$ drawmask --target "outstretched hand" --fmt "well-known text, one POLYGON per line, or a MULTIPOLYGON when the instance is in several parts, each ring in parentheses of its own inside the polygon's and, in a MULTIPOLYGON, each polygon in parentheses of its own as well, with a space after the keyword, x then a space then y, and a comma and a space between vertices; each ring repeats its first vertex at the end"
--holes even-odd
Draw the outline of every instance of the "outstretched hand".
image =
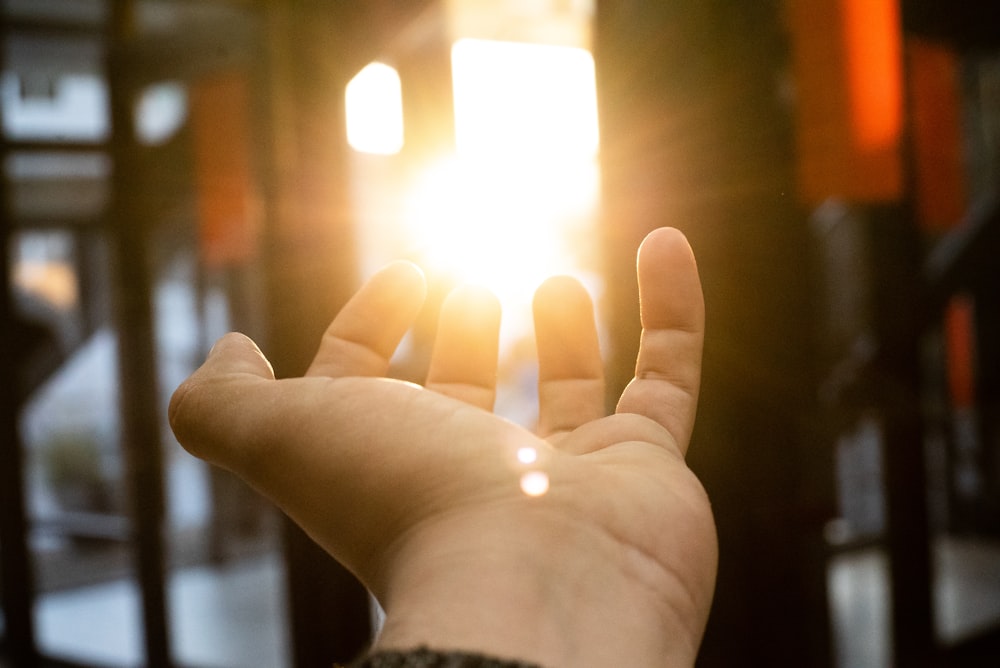
POLYGON ((276 381, 269 363, 250 339, 233 333, 220 339, 204 364, 173 395, 168 416, 179 441, 195 455, 233 471, 270 498, 373 591, 388 615, 378 645, 391 648, 430 647, 479 651, 552 665, 693 665, 713 593, 717 547, 710 507, 701 485, 683 462, 694 422, 699 384, 704 311, 695 261, 684 237, 667 227, 650 234, 641 246, 638 263, 642 332, 635 377, 622 394, 614 415, 605 417, 602 367, 590 299, 575 279, 551 278, 536 293, 534 308, 539 364, 539 427, 535 434, 493 415, 500 309, 495 297, 477 288, 459 288, 445 301, 425 387, 385 378, 391 356, 421 308, 426 288, 420 271, 410 263, 393 263, 374 276, 334 319, 306 376, 276 381))

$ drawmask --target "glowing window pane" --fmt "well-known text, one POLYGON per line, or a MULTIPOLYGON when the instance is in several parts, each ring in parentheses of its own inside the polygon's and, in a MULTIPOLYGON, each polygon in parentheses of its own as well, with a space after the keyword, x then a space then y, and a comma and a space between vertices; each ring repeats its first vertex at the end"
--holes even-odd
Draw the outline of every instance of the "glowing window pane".
POLYGON ((346 89, 346 105, 348 142, 355 150, 366 153, 385 155, 398 154, 404 143, 401 83, 397 71, 388 65, 375 62, 366 66, 350 81, 346 89))
POLYGON ((585 49, 537 44, 464 39, 453 44, 452 65, 457 154, 429 164, 413 181, 403 204, 404 242, 411 257, 419 257, 425 268, 447 274, 453 279, 483 285, 494 291, 505 306, 505 322, 511 323, 526 312, 529 323, 531 295, 540 282, 553 273, 580 274, 585 254, 598 199, 598 130, 593 58, 585 49))
POLYGON ((188 100, 187 91, 183 84, 175 82, 164 82, 150 87, 142 91, 136 105, 135 116, 136 133, 142 144, 159 145, 168 141, 183 126, 188 114, 188 100))
POLYGON ((452 65, 457 146, 460 153, 481 155, 512 154, 570 157, 596 155, 598 143, 596 89, 593 58, 586 49, 523 43, 465 39, 455 42, 452 51, 452 65))

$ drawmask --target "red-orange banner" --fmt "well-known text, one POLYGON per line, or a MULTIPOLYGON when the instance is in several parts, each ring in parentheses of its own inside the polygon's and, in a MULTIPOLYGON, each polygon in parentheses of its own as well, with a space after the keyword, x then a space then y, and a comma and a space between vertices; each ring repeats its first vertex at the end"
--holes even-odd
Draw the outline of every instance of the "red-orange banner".
POLYGON ((200 251, 203 262, 213 267, 244 263, 252 259, 257 251, 260 208, 253 173, 251 156, 248 83, 243 73, 233 72, 201 80, 191 88, 191 118, 194 146, 198 212, 200 219, 199 231, 200 251))
POLYGON ((787 6, 792 42, 796 116, 799 195, 806 204, 815 205, 833 196, 857 202, 892 201, 901 197, 904 179, 900 144, 903 124, 902 30, 897 0, 788 0, 787 6))

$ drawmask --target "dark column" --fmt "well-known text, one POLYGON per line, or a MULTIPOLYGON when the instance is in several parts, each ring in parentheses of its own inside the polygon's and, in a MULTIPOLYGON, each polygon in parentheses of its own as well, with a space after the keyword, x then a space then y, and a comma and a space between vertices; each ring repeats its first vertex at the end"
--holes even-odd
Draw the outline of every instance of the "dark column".
POLYGON ((141 595, 146 665, 155 668, 171 666, 165 583, 163 521, 164 517, 163 458, 160 436, 161 420, 156 378, 155 335, 151 300, 152 286, 149 251, 150 212, 142 205, 141 150, 134 133, 133 112, 138 80, 125 50, 134 40, 133 3, 123 0, 113 4, 110 50, 107 67, 113 137, 110 143, 113 162, 112 198, 109 227, 111 258, 114 269, 113 290, 117 330, 121 426, 133 528, 137 573, 141 595))
POLYGON ((0 384, 0 515, 0 591, 5 627, 3 641, 8 656, 13 665, 31 668, 38 662, 32 613, 34 594, 34 580, 27 543, 27 526, 24 496, 24 455, 18 425, 22 398, 17 361, 21 357, 16 347, 15 316, 12 304, 10 254, 11 211, 4 182, 0 212, 0 275, 4 283, 0 297, 0 378, 5 379, 0 384))
POLYGON ((685 231, 698 258, 706 298, 707 332, 701 403, 689 461, 711 495, 720 538, 720 566, 715 603, 700 657, 700 665, 823 666, 830 662, 822 525, 833 513, 831 451, 811 435, 810 416, 814 414, 807 224, 794 199, 791 121, 781 86, 787 59, 779 2, 599 0, 595 47, 601 120, 605 247, 607 251, 612 356, 609 378, 615 395, 633 373, 638 327, 634 269, 635 247, 648 230, 667 224, 685 231))
MULTIPOLYGON (((259 3, 264 22, 265 50, 258 74, 262 98, 254 101, 263 144, 258 146, 264 186, 266 213, 263 250, 264 323, 267 331, 263 347, 279 377, 300 376, 307 367, 330 320, 350 296, 358 280, 348 195, 344 89, 351 76, 367 61, 359 61, 351 46, 359 36, 350 33, 351 20, 339 20, 343 3, 308 1, 293 3, 259 3)), ((354 578, 292 523, 286 520, 284 537, 293 664, 299 668, 327 668, 335 662, 347 663, 366 647, 371 637, 367 593, 354 578)))
MULTIPOLYGON (((36 651, 32 611, 34 595, 34 579, 27 544, 27 526, 24 499, 24 459, 18 425, 20 403, 16 395, 17 384, 10 381, 18 376, 15 361, 18 357, 14 351, 13 320, 9 296, 9 284, 5 279, 3 293, 0 297, 0 350, 5 351, 0 357, 0 377, 8 380, 0 384, 0 460, 4 461, 0 469, 0 590, 5 627, 3 645, 13 665, 30 668, 37 665, 38 657, 36 651)), ((4 229, 4 243, 0 245, 0 269, 4 277, 10 276, 7 260, 9 256, 4 229)))
POLYGON ((893 665, 903 668, 935 665, 935 638, 933 621, 931 555, 927 501, 927 477, 923 443, 924 431, 920 389, 922 385, 921 342, 926 315, 923 311, 925 292, 922 277, 922 252, 917 224, 906 206, 874 208, 869 233, 873 259, 874 314, 878 351, 871 370, 873 392, 883 431, 887 522, 885 538, 890 560, 890 601, 893 665))
MULTIPOLYGON (((13 219, 7 181, 4 175, 0 197, 0 278, 4 282, 0 298, 0 378, 7 379, 0 384, 0 469, 0 593, 5 624, 3 644, 10 661, 15 665, 31 668, 38 663, 32 612, 34 593, 34 580, 27 543, 27 527, 24 498, 24 466, 23 449, 18 426, 21 403, 21 389, 14 379, 18 378, 15 321, 11 290, 10 241, 13 219)), ((6 39, 9 27, 5 16, 0 24, 0 39, 6 39)), ((8 147, 5 139, 0 132, 0 157, 6 156, 8 147)))

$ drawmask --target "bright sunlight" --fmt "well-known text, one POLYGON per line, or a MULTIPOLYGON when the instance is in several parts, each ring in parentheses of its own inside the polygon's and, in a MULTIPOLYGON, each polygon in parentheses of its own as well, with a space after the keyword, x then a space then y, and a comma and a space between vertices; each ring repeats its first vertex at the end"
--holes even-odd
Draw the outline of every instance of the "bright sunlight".
POLYGON ((455 43, 452 50, 452 67, 457 145, 459 153, 465 155, 502 155, 512 160, 541 157, 589 159, 596 155, 598 146, 596 90, 593 58, 586 49, 536 44, 471 39, 463 39, 455 43))
POLYGON ((542 164, 526 159, 517 166, 488 158, 460 157, 450 161, 443 161, 426 170, 406 205, 405 221, 411 235, 410 246, 428 266, 460 280, 489 287, 505 303, 527 303, 538 284, 552 273, 572 273, 578 269, 572 231, 582 232, 593 209, 598 177, 592 164, 542 164))
POLYGON ((540 281, 554 273, 579 273, 579 253, 573 242, 586 237, 596 209, 598 188, 596 96, 592 56, 584 49, 506 42, 464 39, 454 44, 452 55, 457 155, 427 167, 404 204, 404 221, 411 246, 427 267, 450 274, 458 280, 484 285, 494 291, 505 304, 527 304, 540 281))

